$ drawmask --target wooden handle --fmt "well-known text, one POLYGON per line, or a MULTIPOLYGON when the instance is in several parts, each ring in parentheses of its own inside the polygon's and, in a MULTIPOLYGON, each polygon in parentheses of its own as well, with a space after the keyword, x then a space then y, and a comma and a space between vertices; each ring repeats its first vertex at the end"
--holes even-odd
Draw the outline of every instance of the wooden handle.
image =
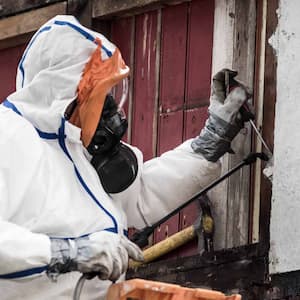
POLYGON ((141 262, 130 261, 129 264, 129 268, 134 268, 139 266, 150 262, 168 253, 184 244, 193 239, 196 235, 195 230, 193 224, 185 229, 179 232, 178 232, 162 241, 150 247, 143 251, 144 258, 144 262, 140 263, 141 262))

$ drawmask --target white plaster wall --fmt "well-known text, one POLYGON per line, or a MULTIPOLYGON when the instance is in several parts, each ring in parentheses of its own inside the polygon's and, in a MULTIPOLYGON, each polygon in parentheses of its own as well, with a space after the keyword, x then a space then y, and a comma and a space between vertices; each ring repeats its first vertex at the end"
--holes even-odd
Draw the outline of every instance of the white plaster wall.
POLYGON ((274 273, 291 271, 300 269, 300 0, 280 0, 278 15, 279 21, 277 30, 270 40, 278 56, 277 83, 277 97, 275 123, 274 156, 274 170, 273 193, 271 216, 271 228, 270 272, 274 273))

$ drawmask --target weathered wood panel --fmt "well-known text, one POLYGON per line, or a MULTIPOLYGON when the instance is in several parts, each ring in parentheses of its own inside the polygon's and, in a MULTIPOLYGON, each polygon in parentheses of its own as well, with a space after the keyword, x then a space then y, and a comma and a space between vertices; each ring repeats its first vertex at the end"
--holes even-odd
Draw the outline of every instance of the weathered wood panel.
POLYGON ((157 73, 156 55, 157 47, 157 29, 158 11, 143 14, 136 17, 135 51, 134 85, 133 98, 132 140, 131 140, 132 144, 138 146, 144 154, 144 159, 147 160, 156 155, 156 145, 157 107, 157 83, 156 79, 157 73))
MULTIPOLYGON (((256 38, 255 76, 254 89, 254 105, 256 109, 255 122, 257 128, 261 128, 263 121, 264 84, 265 60, 265 49, 267 13, 267 0, 257 2, 257 15, 256 38)), ((261 199, 260 189, 262 161, 258 161, 251 171, 252 171, 253 185, 252 183, 250 192, 249 223, 249 241, 255 242, 259 242, 259 233, 260 197, 261 199)), ((257 152, 262 152, 262 144, 259 140, 254 132, 252 132, 252 137, 253 143, 252 148, 257 152)))
POLYGON ((193 138, 198 135, 205 124, 205 122, 208 116, 208 113, 207 106, 203 106, 205 107, 199 107, 191 109, 185 110, 185 114, 184 139, 185 140, 192 138, 193 138))
POLYGON ((128 0, 121 0, 123 1, 115 0, 104 0, 100 1, 93 1, 93 17, 104 18, 115 16, 123 16, 143 13, 143 12, 161 8, 167 5, 173 4, 177 4, 181 2, 189 1, 191 0, 180 0, 182 1, 174 0, 134 0, 136 1, 128 0))
MULTIPOLYGON (((179 215, 180 215, 179 224, 179 230, 182 230, 188 227, 193 224, 198 217, 200 217, 201 211, 201 207, 200 209, 199 203, 196 202, 191 204, 182 210, 179 215)), ((180 247, 177 251, 176 251, 179 257, 182 256, 188 256, 198 254, 198 253, 200 249, 198 249, 198 240, 197 238, 180 247)))
MULTIPOLYGON (((203 127, 207 118, 207 109, 209 102, 211 74, 212 54, 213 31, 214 17, 214 2, 209 0, 203 1, 194 1, 189 4, 188 24, 187 47, 187 51, 185 103, 184 136, 184 140, 197 136, 203 127)), ((198 203, 193 203, 180 212, 180 230, 194 223, 199 214, 199 207, 198 203)), ((179 254, 186 255, 196 254, 198 252, 197 243, 194 241, 179 250, 179 254)))
MULTIPOLYGON (((253 91, 254 69, 255 45, 256 13, 256 0, 249 0, 247 1, 236 1, 235 6, 235 34, 233 40, 234 47, 233 58, 233 68, 239 72, 238 78, 248 86, 253 91)), ((228 218, 227 233, 227 246, 230 247, 248 244, 249 239, 248 235, 249 209, 250 175, 250 167, 244 167, 238 172, 232 175, 228 180, 228 208, 227 212, 228 218)), ((236 146, 236 154, 230 157, 229 167, 233 167, 243 159, 251 150, 251 135, 250 124, 247 124, 245 128, 234 141, 236 146)))
MULTIPOLYGON (((174 111, 183 110, 185 77, 186 51, 187 29, 187 11, 188 7, 187 4, 181 4, 176 6, 168 7, 162 10, 161 53, 160 85, 160 113, 162 114, 174 111)), ((175 134, 179 134, 176 131, 175 134)))
POLYGON ((15 91, 15 85, 17 68, 19 61, 21 58, 25 45, 20 46, 6 49, 0 50, 0 71, 1 69, 0 76, 0 102, 1 102, 6 99, 7 96, 14 91, 15 91))
POLYGON ((1 1, 0 16, 0 18, 9 17, 7 16, 19 14, 23 12, 40 8, 44 6, 46 6, 59 2, 63 2, 66 0, 17 0, 11 1, 7 0, 5 1, 1 1))
MULTIPOLYGON (((135 20, 133 16, 128 18, 123 18, 119 19, 112 23, 111 30, 111 39, 114 44, 120 49, 122 56, 125 62, 130 68, 132 74, 134 67, 134 32, 135 20)), ((127 134, 123 139, 130 143, 131 138, 132 118, 132 109, 133 101, 132 97, 133 85, 132 76, 129 76, 128 81, 129 88, 128 97, 124 109, 126 113, 128 122, 128 127, 127 134)), ((117 92, 119 98, 122 91, 122 84, 119 84, 117 92)))
POLYGON ((67 0, 67 9, 66 13, 74 16, 78 19, 81 24, 89 28, 91 28, 92 24, 92 1, 88 0, 67 0))
MULTIPOLYGON (((233 52, 234 46, 232 42, 234 29, 234 24, 235 0, 219 0, 215 2, 214 28, 213 45, 212 74, 214 74, 223 68, 232 68, 233 52)), ((227 232, 226 228, 227 224, 227 188, 228 184, 227 180, 213 189, 209 194, 209 196, 213 204, 213 209, 215 216, 216 229, 215 234, 215 248, 218 249, 226 248, 226 236, 227 232)), ((225 173, 228 168, 228 155, 224 155, 221 160, 222 164, 222 173, 225 173)))
MULTIPOLYGON (((163 240, 177 232, 178 232, 179 216, 179 214, 177 214, 169 220, 159 226, 155 231, 153 236, 153 240, 154 244, 159 242, 159 241, 163 240)), ((159 260, 178 256, 176 255, 178 254, 174 252, 169 254, 168 254, 163 257, 159 258, 161 259, 159 260)))
POLYGON ((183 115, 184 93, 185 66, 186 58, 186 43, 187 9, 187 4, 180 5, 166 8, 162 10, 161 50, 160 86, 159 109, 159 126, 158 130, 159 134, 158 145, 158 155, 173 148, 182 142, 183 115))
POLYGON ((213 39, 214 9, 214 1, 193 1, 190 3, 188 43, 186 86, 186 101, 187 107, 200 106, 207 106, 209 103, 211 76, 212 53, 213 39))
MULTIPOLYGON (((188 5, 185 3, 180 5, 169 7, 162 9, 161 48, 160 81, 158 140, 158 155, 173 148, 181 143, 183 139, 183 115, 185 80, 186 49, 187 29, 187 19, 188 5)), ((176 215, 160 226, 154 235, 154 242, 158 242, 166 237, 175 233, 179 230, 179 215, 176 215), (167 235, 163 235, 166 231, 167 235)))
POLYGON ((58 3, 45 7, 26 12, 12 17, 6 18, 0 20, 0 40, 11 38, 22 34, 26 34, 35 31, 42 25, 51 18, 59 14, 64 14, 66 11, 66 2, 61 2, 63 3, 58 3))
MULTIPOLYGON (((264 89, 264 102, 262 135, 272 152, 274 145, 274 131, 275 107, 277 96, 277 57, 274 52, 274 50, 269 43, 269 38, 274 32, 277 27, 278 19, 277 10, 279 6, 279 0, 267 1, 267 13, 266 36, 266 58, 265 62, 264 89)), ((261 179, 261 193, 259 226, 260 230, 259 235, 259 240, 266 251, 269 249, 270 235, 271 199, 272 201, 272 185, 269 180, 262 176, 261 179)))
MULTIPOLYGON (((253 87, 254 62, 255 50, 255 22, 256 4, 254 0, 240 1, 230 0, 232 1, 216 1, 213 61, 213 74, 225 67, 239 71, 239 79, 245 82, 250 88, 253 87)), ((214 205, 216 215, 217 213, 216 224, 217 229, 216 234, 217 248, 231 247, 248 243, 249 186, 250 174, 249 168, 244 168, 232 176, 227 181, 215 188, 211 195, 214 205)), ((247 155, 250 150, 250 129, 247 125, 247 129, 243 131, 234 141, 232 146, 236 153, 235 155, 227 155, 222 158, 222 172, 224 173, 247 155)))
POLYGON ((158 156, 169 150, 174 148, 182 143, 182 138, 183 116, 183 112, 181 109, 180 111, 167 113, 159 115, 159 128, 158 139, 159 137, 158 144, 158 156))

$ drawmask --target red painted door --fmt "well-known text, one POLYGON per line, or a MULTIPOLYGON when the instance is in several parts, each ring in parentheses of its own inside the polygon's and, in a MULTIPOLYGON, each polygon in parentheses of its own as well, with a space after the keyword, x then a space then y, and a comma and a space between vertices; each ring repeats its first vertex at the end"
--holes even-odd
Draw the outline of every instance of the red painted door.
MULTIPOLYGON (((185 97, 185 104, 186 108, 184 112, 185 123, 184 124, 184 140, 195 137, 203 127, 207 116, 207 107, 209 103, 212 55, 213 39, 214 2, 206 0, 204 1, 192 1, 189 6, 188 31, 187 51, 186 70, 185 97)), ((182 210, 180 214, 180 221, 179 228, 182 229, 187 227, 194 223, 199 214, 199 204, 195 202, 182 210)), ((197 253, 197 242, 195 241, 184 246, 178 251, 178 255, 191 255, 197 253)))
MULTIPOLYGON (((138 147, 143 151, 145 160, 149 159, 175 147, 185 140, 195 136, 199 133, 207 117, 207 108, 209 101, 213 35, 214 1, 208 0, 193 0, 193 1, 172 6, 167 6, 160 10, 153 11, 136 16, 120 19, 112 22, 112 39, 120 49, 127 63, 131 68, 131 91, 129 107, 129 114, 131 118, 130 142, 138 147)), ((153 239, 155 243, 178 231, 192 224, 198 215, 198 207, 196 203, 191 205, 162 225, 155 231, 153 239)), ((188 255, 196 253, 197 248, 195 243, 190 243, 172 255, 188 255)))
POLYGON ((8 95, 14 91, 15 91, 15 83, 17 67, 25 46, 23 45, 20 46, 14 47, 0 50, 0 102, 2 102, 8 95))

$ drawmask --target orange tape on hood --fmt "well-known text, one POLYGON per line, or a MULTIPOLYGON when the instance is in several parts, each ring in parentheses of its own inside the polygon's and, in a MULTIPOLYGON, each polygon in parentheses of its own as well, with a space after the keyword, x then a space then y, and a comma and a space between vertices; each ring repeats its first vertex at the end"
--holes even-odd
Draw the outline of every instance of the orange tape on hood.
POLYGON ((95 132, 101 116, 106 95, 110 91, 112 87, 119 83, 123 78, 127 77, 129 73, 129 69, 125 64, 118 49, 116 49, 111 57, 105 60, 102 60, 101 55, 101 41, 98 39, 98 46, 92 55, 84 70, 82 78, 78 86, 78 101, 76 108, 69 121, 73 124, 81 128, 81 139, 85 148, 89 145, 95 132))

